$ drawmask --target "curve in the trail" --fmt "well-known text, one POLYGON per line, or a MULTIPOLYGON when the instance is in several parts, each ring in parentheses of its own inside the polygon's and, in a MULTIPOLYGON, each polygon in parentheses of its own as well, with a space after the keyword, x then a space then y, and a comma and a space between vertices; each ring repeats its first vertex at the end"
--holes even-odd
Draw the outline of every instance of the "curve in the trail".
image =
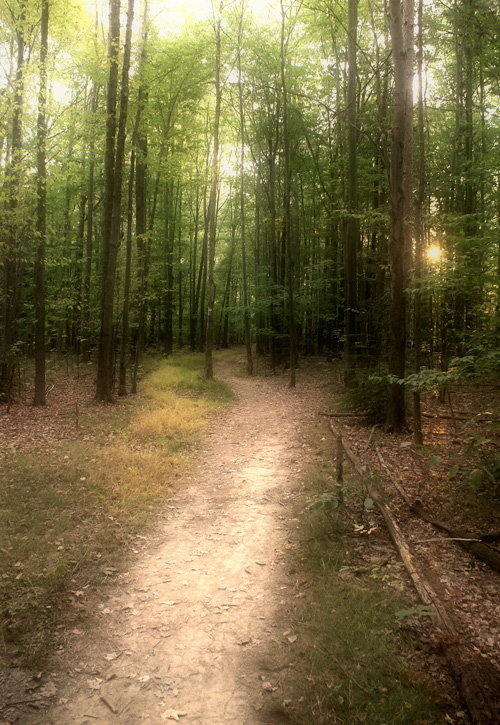
POLYGON ((303 423, 315 412, 311 388, 315 383, 306 381, 296 390, 287 390, 282 379, 243 378, 230 375, 230 382, 238 399, 213 426, 196 467, 188 472, 159 518, 159 522, 128 573, 120 575, 118 584, 105 601, 95 600, 95 615, 87 632, 70 631, 54 680, 57 690, 57 705, 47 712, 27 717, 21 722, 80 725, 94 723, 159 723, 179 720, 187 725, 258 725, 270 687, 256 666, 260 645, 282 635, 278 612, 280 600, 287 597, 287 579, 282 565, 287 544, 287 503, 293 495, 299 432, 303 423))

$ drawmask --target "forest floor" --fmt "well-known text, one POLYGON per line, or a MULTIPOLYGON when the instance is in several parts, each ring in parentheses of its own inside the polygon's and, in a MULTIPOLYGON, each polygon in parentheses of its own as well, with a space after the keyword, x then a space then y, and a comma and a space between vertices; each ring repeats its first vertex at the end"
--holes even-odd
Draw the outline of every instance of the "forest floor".
MULTIPOLYGON (((287 389, 285 376, 244 377, 241 354, 221 359, 215 372, 232 386, 237 398, 215 419, 198 452, 198 463, 184 472, 144 537, 138 536, 124 568, 105 589, 83 586, 72 594, 73 620, 57 631, 55 647, 41 673, 32 673, 15 663, 0 673, 0 722, 49 725, 183 721, 187 725, 253 725, 283 722, 377 722, 364 710, 340 720, 327 715, 304 721, 295 707, 294 672, 302 655, 300 616, 296 609, 306 603, 313 576, 298 548, 311 486, 303 474, 312 466, 332 464, 333 441, 325 414, 333 412, 330 364, 303 360, 296 389, 287 389)), ((474 531, 500 530, 499 506, 469 507, 465 493, 452 495, 447 473, 458 463, 464 471, 476 470, 479 444, 464 453, 467 444, 447 419, 432 419, 425 437, 429 450, 414 449, 410 436, 394 439, 356 419, 347 418, 341 422, 346 440, 368 464, 371 478, 385 465, 402 483, 410 496, 432 506, 435 517, 474 531)), ((478 563, 426 523, 414 519, 394 496, 393 504, 426 570, 431 570, 471 656, 488 662, 491 683, 500 671, 499 574, 478 563)), ((348 492, 342 530, 347 533, 349 552, 339 579, 343 587, 359 580, 379 579, 385 586, 402 591, 415 608, 418 604, 379 514, 363 506, 363 481, 353 494, 348 492)), ((433 691, 443 713, 431 722, 469 723, 445 663, 430 618, 410 616, 402 626, 407 636, 400 649, 412 673, 408 681, 433 691)), ((21 440, 79 435, 64 414, 57 416, 52 408, 45 432, 39 416, 14 411, 15 417, 1 416, 0 439, 3 445, 21 445, 21 440)), ((461 408, 491 409, 491 390, 488 400, 480 401, 475 393, 461 399, 461 408)), ((407 715, 391 720, 395 723, 426 722, 407 715)), ((358 674, 349 677, 351 685, 366 692, 358 674)), ((434 414, 441 413, 436 402, 428 400, 434 414)), ((469 428, 468 438, 480 436, 469 428)), ((492 429, 484 446, 491 445, 492 429)))

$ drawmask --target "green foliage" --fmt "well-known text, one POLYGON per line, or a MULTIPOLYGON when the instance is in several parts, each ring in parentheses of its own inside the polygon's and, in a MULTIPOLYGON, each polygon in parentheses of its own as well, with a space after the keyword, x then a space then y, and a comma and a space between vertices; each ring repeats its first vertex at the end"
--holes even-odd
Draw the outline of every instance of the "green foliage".
POLYGON ((496 349, 490 350, 484 348, 470 351, 470 354, 460 358, 453 358, 450 363, 450 373, 456 380, 463 381, 473 381, 478 380, 483 382, 491 378, 497 378, 500 374, 500 350, 496 349))
POLYGON ((408 609, 400 610, 396 611, 395 615, 398 620, 403 620, 413 616, 435 616, 435 612, 431 611, 431 609, 428 605, 420 604, 415 607, 408 609))
POLYGON ((306 509, 309 510, 321 510, 329 517, 340 509, 342 505, 339 499, 339 494, 342 490, 342 486, 336 486, 335 490, 325 491, 307 502, 306 509))
POLYGON ((437 467, 441 462, 442 459, 441 456, 435 455, 429 458, 425 463, 425 470, 430 471, 437 467))
POLYGON ((473 469, 464 474, 461 480, 461 484, 464 489, 471 492, 475 495, 484 498, 493 499, 500 502, 500 453, 495 453, 491 454, 482 454, 479 467, 473 469))
POLYGON ((388 399, 388 388, 391 377, 383 372, 379 373, 368 373, 363 374, 358 370, 358 376, 357 385, 347 391, 347 398, 351 406, 357 411, 366 416, 367 420, 372 423, 384 423, 386 418, 388 399))

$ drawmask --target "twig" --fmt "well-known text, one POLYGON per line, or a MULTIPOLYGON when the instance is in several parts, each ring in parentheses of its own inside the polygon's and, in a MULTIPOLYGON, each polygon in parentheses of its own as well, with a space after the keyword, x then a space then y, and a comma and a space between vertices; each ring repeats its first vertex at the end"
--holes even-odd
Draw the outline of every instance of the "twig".
POLYGON ((118 711, 106 698, 101 695, 100 698, 101 701, 110 709, 113 714, 118 714, 118 711))
POLYGON ((318 415, 326 417, 335 418, 361 418, 364 416, 359 415, 359 414, 347 413, 335 413, 319 412, 318 415))
POLYGON ((413 543, 418 544, 426 543, 431 542, 440 542, 445 543, 451 541, 464 541, 480 543, 482 539, 476 539, 464 537, 451 537, 447 538, 433 538, 421 540, 414 540, 413 543))
POLYGON ((378 426, 376 425, 374 425, 371 430, 369 437, 366 444, 365 449, 366 450, 368 449, 372 441, 375 431, 376 430, 378 426))
POLYGON ((395 480, 390 471, 377 445, 376 450, 377 456, 381 464, 385 470, 388 477, 391 482, 397 490, 406 503, 410 506, 410 500, 408 496, 400 484, 395 480))
POLYGON ((447 395, 451 413, 453 422, 454 428, 455 433, 457 433, 457 425, 454 411, 450 392, 449 387, 447 389, 447 395))

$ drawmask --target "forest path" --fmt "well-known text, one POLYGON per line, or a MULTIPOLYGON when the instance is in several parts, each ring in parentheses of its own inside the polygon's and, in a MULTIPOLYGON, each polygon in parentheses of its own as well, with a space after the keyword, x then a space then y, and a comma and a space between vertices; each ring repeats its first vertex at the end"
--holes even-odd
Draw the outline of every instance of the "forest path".
POLYGON ((149 532, 128 571, 120 575, 116 587, 91 603, 95 613, 85 631, 69 630, 53 671, 57 705, 50 710, 27 716, 20 722, 83 725, 94 723, 161 723, 179 719, 186 725, 253 725, 274 720, 266 714, 268 674, 260 672, 259 650, 274 639, 285 639, 279 619, 280 601, 295 594, 285 568, 289 526, 294 526, 293 511, 302 456, 306 453, 300 432, 317 413, 325 383, 303 367, 297 389, 288 389, 286 377, 250 378, 236 374, 242 367, 241 355, 218 362, 215 375, 229 382, 238 399, 217 418, 204 442, 198 463, 181 477, 175 493, 159 516, 158 525, 149 532))

